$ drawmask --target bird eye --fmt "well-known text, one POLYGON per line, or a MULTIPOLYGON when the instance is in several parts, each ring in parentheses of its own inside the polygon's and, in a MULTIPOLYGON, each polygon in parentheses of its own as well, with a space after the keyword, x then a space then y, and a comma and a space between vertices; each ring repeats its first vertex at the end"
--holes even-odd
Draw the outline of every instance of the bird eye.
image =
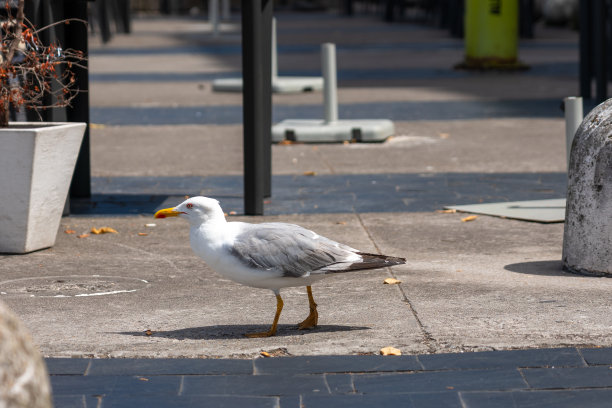
POLYGON ((189 209, 193 208, 193 204, 192 203, 188 203, 187 202, 186 207, 189 209))

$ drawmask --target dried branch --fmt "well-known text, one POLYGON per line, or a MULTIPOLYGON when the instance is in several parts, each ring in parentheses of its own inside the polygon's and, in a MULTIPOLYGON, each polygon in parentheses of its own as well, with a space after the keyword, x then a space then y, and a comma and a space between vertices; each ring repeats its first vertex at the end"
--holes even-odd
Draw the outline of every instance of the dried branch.
POLYGON ((39 38, 39 33, 54 26, 71 22, 87 23, 79 19, 68 19, 53 23, 38 29, 23 15, 25 0, 18 0, 15 15, 10 0, 5 0, 5 6, 7 17, 0 25, 0 127, 7 127, 11 107, 17 110, 23 107, 27 109, 38 111, 56 107, 70 106, 70 103, 80 91, 76 87, 76 79, 73 69, 77 67, 86 68, 82 64, 86 59, 81 51, 70 49, 63 50, 58 44, 43 45, 39 38))

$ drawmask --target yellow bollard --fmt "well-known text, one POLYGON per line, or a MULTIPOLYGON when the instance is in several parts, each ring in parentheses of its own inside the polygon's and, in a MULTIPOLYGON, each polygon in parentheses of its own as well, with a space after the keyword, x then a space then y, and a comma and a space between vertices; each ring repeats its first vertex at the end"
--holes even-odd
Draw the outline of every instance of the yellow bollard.
POLYGON ((524 69, 529 68, 518 60, 518 17, 519 9, 518 0, 466 0, 465 21, 465 59, 463 63, 459 64, 457 68, 472 69, 524 69))

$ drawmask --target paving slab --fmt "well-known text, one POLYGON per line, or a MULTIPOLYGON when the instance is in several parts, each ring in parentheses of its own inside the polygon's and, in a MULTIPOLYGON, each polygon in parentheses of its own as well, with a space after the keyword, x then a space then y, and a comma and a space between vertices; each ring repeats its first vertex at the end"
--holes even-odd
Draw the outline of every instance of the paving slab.
POLYGON ((574 390, 528 391, 494 392, 489 392, 461 393, 461 399, 464 407, 471 408, 486 408, 491 407, 508 408, 520 406, 547 407, 563 407, 586 406, 594 408, 603 408, 609 405, 610 398, 612 397, 612 391, 608 389, 603 390, 574 390))
POLYGON ((94 373, 92 369, 76 375, 70 366, 56 364, 63 359, 46 359, 48 366, 53 369, 54 398, 57 406, 61 403, 68 407, 109 406, 190 407, 205 404, 230 407, 247 405, 268 407, 377 406, 397 405, 413 407, 493 407, 538 406, 570 407, 575 406, 605 406, 609 401, 611 387, 608 380, 607 366, 587 364, 579 355, 602 350, 595 348, 556 348, 533 350, 518 350, 409 356, 360 356, 258 357, 242 360, 220 360, 221 366, 233 361, 247 362, 252 371, 229 368, 224 375, 210 375, 209 366, 215 360, 203 359, 72 359, 82 365, 92 366, 101 363, 105 370, 94 373), (527 361, 531 368, 522 367, 527 361))

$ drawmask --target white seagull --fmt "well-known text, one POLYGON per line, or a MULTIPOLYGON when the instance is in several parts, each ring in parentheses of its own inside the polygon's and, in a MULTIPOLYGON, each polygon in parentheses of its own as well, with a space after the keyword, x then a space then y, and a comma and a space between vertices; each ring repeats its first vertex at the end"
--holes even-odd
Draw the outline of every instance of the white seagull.
POLYGON ((317 306, 312 295, 311 285, 330 274, 387 267, 406 263, 405 259, 401 258, 363 252, 319 235, 312 231, 294 224, 280 223, 268 223, 252 224, 241 222, 227 222, 224 213, 217 200, 205 197, 192 197, 175 207, 161 210, 155 213, 155 218, 162 218, 179 216, 187 219, 190 224, 190 240, 193 251, 206 262, 208 266, 221 275, 234 281, 252 287, 269 289, 273 291, 277 300, 277 310, 271 327, 267 332, 246 334, 247 337, 267 337, 275 335, 279 318, 283 307, 283 301, 280 295, 280 289, 287 287, 306 286, 310 310, 309 316, 298 325, 299 329, 310 329, 316 327, 318 320, 317 306))

